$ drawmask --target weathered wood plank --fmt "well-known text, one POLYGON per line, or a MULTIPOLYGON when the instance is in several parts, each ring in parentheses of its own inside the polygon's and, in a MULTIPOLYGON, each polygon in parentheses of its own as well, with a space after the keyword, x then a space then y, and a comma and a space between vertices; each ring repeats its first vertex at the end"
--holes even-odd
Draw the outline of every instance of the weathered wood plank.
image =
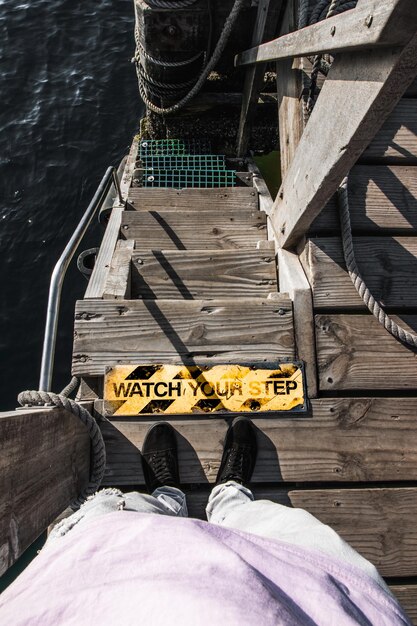
POLYGON ((417 98, 403 98, 397 105, 361 157, 361 161, 370 161, 385 162, 403 164, 417 164, 417 98))
POLYGON ((373 49, 379 46, 390 46, 405 45, 415 33, 415 11, 414 0, 386 0, 382 3, 377 0, 362 0, 356 8, 348 12, 331 17, 258 46, 252 43, 252 48, 237 55, 235 59, 236 67, 296 57, 310 56, 322 53, 333 53, 369 49, 373 49), (368 19, 371 14, 373 19, 368 19))
MULTIPOLYGON (((375 166, 359 165, 352 169, 349 176, 349 197, 351 224, 354 233, 397 233, 412 234, 417 233, 417 171, 414 167, 402 166, 375 166)), ((334 199, 320 214, 312 224, 310 230, 310 234, 323 234, 340 232, 340 220, 334 199)))
POLYGON ((299 144, 293 160, 287 172, 274 206, 273 221, 281 245, 286 248, 295 245, 308 230, 311 224, 335 192, 339 184, 377 132, 417 73, 417 36, 403 49, 371 50, 365 57, 360 53, 346 53, 336 57, 299 144), (324 124, 323 120, 327 118, 330 110, 332 117, 332 124, 324 124))
MULTIPOLYGON (((243 90, 243 95, 239 126, 238 130, 237 149, 237 155, 242 156, 246 154, 248 147, 252 121, 258 102, 258 97, 262 84, 265 71, 265 65, 263 64, 247 68, 243 90)), ((258 5, 256 21, 254 26, 251 47, 257 46, 274 36, 276 32, 278 17, 281 7, 282 1, 260 0, 258 5)))
POLYGON ((383 576, 413 576, 417 574, 417 528, 415 522, 417 511, 417 488, 393 488, 389 489, 340 489, 301 491, 291 491, 289 495, 293 506, 304 508, 324 523, 328 524, 359 552, 374 564, 383 576))
POLYGON ((411 623, 417 625, 417 584, 397 584, 393 585, 389 585, 391 590, 397 598, 410 619, 411 623))
POLYGON ((119 207, 113 207, 100 247, 96 260, 84 297, 87 298, 102 298, 105 290, 106 283, 110 268, 111 262, 119 235, 123 209, 119 207))
POLYGON ((245 299, 221 299, 215 301, 187 300, 104 301, 90 300, 78 301, 76 305, 73 359, 73 375, 91 376, 104 375, 104 367, 120 363, 147 363, 203 360, 209 362, 264 362, 285 357, 294 358, 294 343, 291 300, 284 294, 280 294, 279 300, 245 299))
MULTIPOLYGON (((374 297, 387 307, 400 308, 408 308, 417 307, 417 237, 354 237, 354 247, 356 260, 362 276, 374 297)), ((317 310, 321 308, 347 309, 351 308, 368 310, 353 285, 345 265, 341 239, 333 237, 309 239, 300 258, 312 288, 314 306, 317 310)))
POLYGON ((132 259, 131 288, 131 297, 147 299, 164 298, 205 299, 228 297, 267 297, 269 292, 275 291, 277 287, 275 258, 273 252, 251 249, 253 250, 199 251, 182 251, 174 250, 139 253, 135 252, 132 259))
POLYGON ((137 212, 127 211, 123 213, 120 230, 122 237, 136 240, 135 248, 140 249, 158 249, 201 250, 202 246, 208 249, 232 249, 256 246, 257 240, 266 239, 266 215, 260 211, 224 210, 220 213, 216 211, 205 211, 203 216, 196 211, 190 212, 183 211, 169 212, 159 211, 137 212))
MULTIPOLYGON (((316 344, 320 390, 358 390, 365 389, 394 390, 411 390, 417 387, 416 353, 410 348, 406 347, 389 334, 372 314, 357 315, 339 314, 315 315, 316 325, 316 344)), ((417 332, 417 315, 403 315, 399 318, 394 316, 396 321, 413 332, 417 332)))
POLYGON ((23 411, 9 412, 0 414, 0 439, 2 443, 2 453, 0 459, 0 575, 4 573, 70 502, 77 496, 88 481, 89 467, 90 441, 86 430, 80 422, 72 415, 63 410, 53 409, 28 409, 23 411))
POLYGON ((315 345, 314 321, 311 289, 297 255, 285 250, 281 249, 278 252, 279 279, 281 291, 288 293, 293 302, 294 327, 297 357, 305 363, 305 368, 309 397, 314 399, 317 395, 317 379, 315 345))
MULTIPOLYGON (((417 480, 417 441, 414 435, 417 423, 417 398, 369 398, 330 398, 311 400, 311 417, 281 417, 277 419, 250 416, 258 430, 259 455, 253 479, 253 483, 312 482, 366 482, 417 480)), ((227 420, 203 417, 199 418, 180 415, 168 418, 177 431, 179 458, 182 482, 186 484, 203 483, 214 483, 220 463, 223 443, 227 428, 227 420)), ((106 484, 144 484, 139 452, 151 420, 122 417, 112 422, 105 421, 100 424, 106 443, 107 455, 106 484)), ((101 413, 102 402, 98 401, 94 406, 101 413)), ((155 415, 154 422, 161 416, 155 415)))
POLYGON ((134 240, 118 240, 116 247, 110 266, 110 270, 107 277, 103 295, 103 299, 129 299, 131 295, 130 290, 131 280, 130 282, 131 260, 134 247, 134 240))
MULTIPOLYGON (((298 59, 286 59, 277 63, 277 83, 279 131, 281 170, 282 177, 284 178, 293 159, 304 128, 304 118, 300 98, 303 86, 302 72, 300 68, 302 62, 298 59)), ((297 30, 297 12, 298 2, 294 0, 289 0, 286 4, 282 25, 281 35, 290 32, 297 30)))
POLYGON ((234 187, 218 189, 200 189, 186 188, 178 190, 174 189, 143 188, 133 187, 129 189, 128 204, 138 211, 145 210, 167 210, 206 211, 211 211, 228 209, 251 210, 256 210, 258 206, 256 190, 246 187, 234 187))

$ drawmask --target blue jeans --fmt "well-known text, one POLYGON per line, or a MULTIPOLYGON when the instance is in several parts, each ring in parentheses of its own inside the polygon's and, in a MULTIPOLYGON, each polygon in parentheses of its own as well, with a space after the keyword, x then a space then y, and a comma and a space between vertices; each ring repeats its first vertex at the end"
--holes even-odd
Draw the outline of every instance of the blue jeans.
MULTIPOLYGON (((374 566, 351 547, 331 528, 303 509, 295 509, 266 500, 254 500, 254 496, 248 488, 232 481, 214 487, 210 495, 206 509, 208 522, 307 548, 315 549, 359 568, 376 581, 390 594, 388 588, 374 566)), ((74 526, 101 515, 119 510, 158 514, 180 517, 188 517, 188 513, 185 494, 179 489, 172 487, 162 487, 155 490, 152 495, 135 492, 123 493, 116 489, 104 489, 93 496, 76 512, 56 525, 48 537, 48 543, 68 533, 74 526)))

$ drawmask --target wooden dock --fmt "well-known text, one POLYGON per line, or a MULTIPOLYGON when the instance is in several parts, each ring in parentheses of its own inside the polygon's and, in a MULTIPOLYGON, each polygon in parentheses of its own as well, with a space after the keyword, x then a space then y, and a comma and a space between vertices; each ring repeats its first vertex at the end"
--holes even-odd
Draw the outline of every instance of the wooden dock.
MULTIPOLYGON (((417 331, 417 43, 409 33, 416 24, 404 27, 403 39, 382 26, 382 19, 410 21, 408 0, 394 0, 376 11, 375 26, 387 40, 359 31, 354 45, 337 39, 344 18, 353 22, 369 1, 361 0, 356 10, 333 17, 336 35, 328 45, 339 52, 326 79, 319 78, 320 95, 308 121, 301 96, 320 37, 329 36, 322 22, 308 27, 311 38, 286 40, 287 51, 271 42, 242 55, 238 63, 246 68, 237 149, 230 164, 237 170, 236 186, 213 188, 148 188, 137 185, 138 137, 133 141, 121 181, 124 204, 115 201, 84 298, 76 304, 72 372, 82 379, 78 399, 94 409, 106 442, 107 464, 104 485, 144 489, 140 450, 149 424, 164 418, 163 413, 104 417, 103 382, 106 368, 122 364, 216 364, 247 363, 260 366, 274 360, 296 360, 304 362, 308 396, 307 414, 249 413, 258 431, 259 456, 253 480, 254 496, 305 509, 330 526, 376 565, 417 625, 417 351, 393 338, 367 309, 353 285, 345 265, 335 191, 350 169, 348 189, 354 248, 361 275, 386 311, 411 332, 417 331), (259 78, 266 66, 252 64, 257 59, 277 62, 280 143, 283 183, 276 199, 271 198, 261 173, 246 151, 260 88, 259 78), (302 52, 291 55, 292 44, 302 52)), ((197 413, 166 416, 177 431, 181 480, 187 493, 190 515, 203 518, 205 502, 216 477, 230 415, 197 413)), ((296 30, 298 1, 291 0, 280 13, 279 30, 282 36, 296 30)), ((260 0, 253 47, 270 38, 262 11, 270 11, 268 0, 260 0)), ((74 491, 86 468, 74 460, 68 493, 74 491)), ((272 14, 279 21, 276 5, 272 14)))

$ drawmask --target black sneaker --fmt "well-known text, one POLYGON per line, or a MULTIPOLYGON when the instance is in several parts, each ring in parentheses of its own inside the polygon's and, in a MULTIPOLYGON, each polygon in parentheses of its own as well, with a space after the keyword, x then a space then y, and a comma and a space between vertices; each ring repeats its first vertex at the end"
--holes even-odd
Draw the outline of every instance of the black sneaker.
POLYGON ((235 419, 229 428, 225 440, 223 454, 215 485, 227 482, 231 480, 245 485, 249 484, 255 466, 257 454, 257 444, 255 428, 249 418, 241 416, 235 419))
POLYGON ((151 426, 146 435, 142 448, 142 464, 145 481, 149 493, 151 493, 157 488, 163 486, 168 486, 179 487, 179 471, 178 464, 177 445, 175 431, 171 425, 165 422, 157 422, 151 426))

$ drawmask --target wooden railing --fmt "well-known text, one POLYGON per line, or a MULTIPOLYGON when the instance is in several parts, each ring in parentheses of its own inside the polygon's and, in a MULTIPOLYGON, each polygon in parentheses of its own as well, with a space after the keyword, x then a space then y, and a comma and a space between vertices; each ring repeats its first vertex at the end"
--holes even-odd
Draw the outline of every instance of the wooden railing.
MULTIPOLYGON (((307 232, 311 224, 336 191, 344 177, 371 141, 417 74, 417 15, 415 0, 359 0, 356 8, 244 52, 236 57, 236 66, 247 66, 325 52, 337 53, 330 70, 285 176, 270 216, 280 247, 293 248, 307 232)), ((278 81, 280 68, 280 62, 277 67, 278 81)))

